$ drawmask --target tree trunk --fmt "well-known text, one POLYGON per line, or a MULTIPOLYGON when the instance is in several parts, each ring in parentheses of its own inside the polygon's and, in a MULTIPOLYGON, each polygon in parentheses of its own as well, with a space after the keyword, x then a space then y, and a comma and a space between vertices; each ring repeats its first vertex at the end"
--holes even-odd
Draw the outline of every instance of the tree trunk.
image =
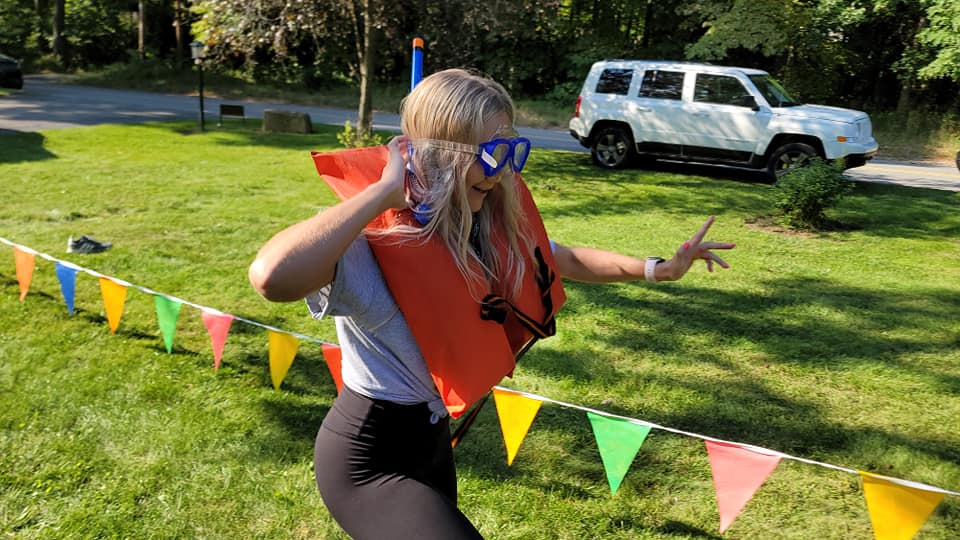
POLYGON ((913 81, 911 80, 901 81, 901 87, 896 108, 897 113, 903 115, 908 114, 910 111, 912 106, 911 101, 911 93, 913 81))
MULTIPOLYGON (((360 100, 358 110, 357 142, 360 143, 364 137, 368 137, 372 132, 372 101, 370 93, 371 79, 374 69, 375 53, 375 32, 374 19, 375 15, 372 11, 373 0, 361 0, 361 14, 363 18, 363 27, 362 36, 358 36, 357 42, 358 46, 360 85, 360 100)), ((356 25, 359 31, 359 20, 356 25)))
POLYGON ((651 42, 651 32, 650 28, 652 20, 652 11, 651 0, 647 0, 644 7, 644 11, 643 32, 641 46, 644 49, 649 49, 651 42))
POLYGON ((145 2, 141 0, 138 3, 138 55, 141 61, 145 59, 144 42, 145 2))
POLYGON ((178 68, 183 68, 184 52, 184 44, 181 17, 183 8, 181 0, 175 0, 173 7, 173 24, 175 35, 175 61, 178 68))
POLYGON ((37 40, 37 46, 41 53, 49 51, 50 42, 47 39, 47 31, 45 27, 49 10, 49 5, 47 0, 34 0, 35 9, 37 16, 37 26, 36 30, 37 40))
POLYGON ((55 0, 54 6, 53 33, 53 37, 52 50, 54 55, 61 66, 65 66, 66 46, 64 35, 63 36, 65 21, 65 0, 55 0))

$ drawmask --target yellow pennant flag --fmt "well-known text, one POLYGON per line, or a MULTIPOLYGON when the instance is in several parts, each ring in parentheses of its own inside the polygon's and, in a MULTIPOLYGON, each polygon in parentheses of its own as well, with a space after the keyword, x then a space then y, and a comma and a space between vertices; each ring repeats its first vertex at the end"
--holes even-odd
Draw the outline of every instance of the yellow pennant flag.
POLYGON ((928 517, 944 497, 944 493, 932 490, 924 484, 877 475, 863 471, 859 471, 863 484, 864 493, 876 540, 910 540, 923 525, 928 517))
POLYGON ((293 336, 289 334, 268 330, 269 344, 269 364, 271 377, 274 387, 278 390, 289 369, 293 362, 299 346, 299 340, 293 336))
POLYGON ((529 429, 540 407, 542 402, 516 393, 492 389, 507 452, 508 465, 512 465, 513 460, 529 429))
POLYGON ((16 247, 14 248, 15 264, 15 269, 20 291, 20 301, 23 302, 27 294, 34 270, 35 264, 35 255, 16 247))
POLYGON ((119 326, 126 298, 127 287, 108 278, 100 276, 99 281, 109 327, 111 332, 115 334, 119 326))

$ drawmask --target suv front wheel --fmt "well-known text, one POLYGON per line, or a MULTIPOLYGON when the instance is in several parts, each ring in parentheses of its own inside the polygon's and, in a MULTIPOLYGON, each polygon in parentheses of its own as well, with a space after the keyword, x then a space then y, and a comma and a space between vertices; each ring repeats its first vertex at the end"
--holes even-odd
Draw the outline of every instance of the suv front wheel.
POLYGON ((768 173, 772 180, 777 180, 792 169, 806 165, 810 160, 818 155, 816 150, 810 145, 803 143, 789 143, 781 146, 772 154, 768 163, 767 168, 768 173))
POLYGON ((604 168, 615 169, 624 167, 633 161, 636 156, 636 151, 632 137, 624 128, 611 126, 602 129, 594 138, 591 152, 594 163, 604 168))

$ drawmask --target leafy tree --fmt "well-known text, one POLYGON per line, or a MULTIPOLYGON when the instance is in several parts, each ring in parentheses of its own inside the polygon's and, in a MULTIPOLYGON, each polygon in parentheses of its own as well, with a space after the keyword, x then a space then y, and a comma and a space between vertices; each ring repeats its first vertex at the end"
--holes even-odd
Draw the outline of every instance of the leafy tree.
POLYGON ((956 0, 929 0, 926 15, 928 23, 918 34, 918 40, 921 45, 930 49, 933 57, 929 63, 919 69, 918 74, 921 79, 930 79, 942 77, 948 78, 960 83, 960 3, 956 0))
POLYGON ((19 58, 27 57, 30 52, 38 47, 37 39, 40 22, 40 18, 30 0, 12 0, 7 2, 0 2, 0 52, 19 58))

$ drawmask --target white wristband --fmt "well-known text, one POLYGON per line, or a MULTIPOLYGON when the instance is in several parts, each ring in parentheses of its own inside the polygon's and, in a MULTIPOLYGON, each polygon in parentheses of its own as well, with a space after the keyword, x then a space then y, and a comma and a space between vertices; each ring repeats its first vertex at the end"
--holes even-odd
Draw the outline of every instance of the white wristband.
POLYGON ((652 283, 656 283, 657 281, 655 271, 657 264, 664 261, 664 259, 659 257, 648 257, 645 264, 644 275, 646 281, 652 283))

